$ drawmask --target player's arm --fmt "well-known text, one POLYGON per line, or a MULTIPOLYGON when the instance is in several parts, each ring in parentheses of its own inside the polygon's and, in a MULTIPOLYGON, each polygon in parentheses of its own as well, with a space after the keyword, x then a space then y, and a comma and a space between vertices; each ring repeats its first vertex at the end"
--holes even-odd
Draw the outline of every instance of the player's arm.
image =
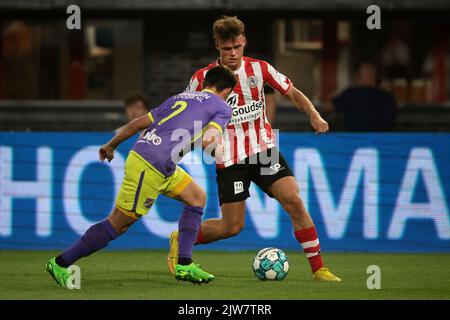
POLYGON ((265 99, 266 111, 266 115, 267 119, 272 126, 274 125, 276 113, 277 106, 276 101, 275 93, 273 88, 265 84, 264 89, 265 99))
POLYGON ((205 151, 205 152, 213 157, 222 157, 223 155, 222 133, 222 129, 219 125, 210 123, 203 134, 202 139, 202 147, 205 151))
POLYGON ((323 133, 328 131, 329 129, 328 123, 323 119, 310 100, 299 90, 292 85, 286 95, 294 105, 296 108, 305 113, 310 117, 310 122, 312 126, 316 133, 323 133))
POLYGON ((99 149, 99 159, 103 162, 106 158, 110 162, 114 157, 114 151, 121 143, 145 128, 146 128, 152 123, 148 114, 147 114, 140 117, 129 122, 118 130, 118 131, 113 138, 99 149))
POLYGON ((269 63, 266 62, 262 63, 263 73, 265 81, 282 94, 287 96, 297 109, 306 113, 310 118, 310 122, 316 133, 322 133, 328 131, 328 123, 323 119, 315 108, 311 101, 299 90, 293 86, 292 82, 284 75, 280 73, 275 69, 269 63))
POLYGON ((203 71, 201 70, 196 70, 198 71, 192 76, 188 85, 185 91, 201 91, 202 89, 202 83, 203 75, 202 77, 203 71))

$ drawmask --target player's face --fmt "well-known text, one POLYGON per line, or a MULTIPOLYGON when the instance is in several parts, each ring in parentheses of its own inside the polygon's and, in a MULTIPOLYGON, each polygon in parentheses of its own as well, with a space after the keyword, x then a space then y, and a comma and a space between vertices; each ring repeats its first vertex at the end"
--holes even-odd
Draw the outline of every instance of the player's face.
POLYGON ((217 40, 216 45, 217 49, 219 50, 221 63, 225 65, 234 71, 240 67, 244 50, 246 43, 246 39, 244 35, 239 35, 239 36, 229 40, 223 41, 217 40))
POLYGON ((136 102, 127 106, 126 109, 127 116, 129 120, 132 120, 138 118, 147 113, 148 113, 148 111, 143 103, 144 102, 139 101, 137 102, 136 102))

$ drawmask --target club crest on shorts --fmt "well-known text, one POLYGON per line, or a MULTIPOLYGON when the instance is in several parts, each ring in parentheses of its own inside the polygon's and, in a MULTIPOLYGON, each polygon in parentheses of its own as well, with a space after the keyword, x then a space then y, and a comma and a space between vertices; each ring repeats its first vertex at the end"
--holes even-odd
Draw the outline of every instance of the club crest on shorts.
POLYGON ((257 87, 258 83, 258 82, 255 76, 251 76, 247 78, 247 83, 250 88, 254 88, 257 87))
POLYGON ((234 194, 242 193, 244 190, 244 186, 242 181, 237 181, 235 182, 234 183, 234 194))
POLYGON ((148 198, 144 201, 144 207, 148 209, 150 209, 152 206, 154 202, 154 199, 148 198))

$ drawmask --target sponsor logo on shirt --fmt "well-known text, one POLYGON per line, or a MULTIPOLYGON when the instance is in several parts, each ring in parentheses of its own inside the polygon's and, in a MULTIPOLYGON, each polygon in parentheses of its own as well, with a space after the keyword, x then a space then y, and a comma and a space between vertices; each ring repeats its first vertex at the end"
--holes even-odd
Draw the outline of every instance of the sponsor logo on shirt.
POLYGON ((236 106, 238 102, 238 94, 234 93, 230 94, 226 101, 228 105, 230 105, 232 107, 236 106))
POLYGON ((151 131, 145 133, 145 135, 141 138, 144 139, 146 141, 151 142, 155 145, 158 145, 162 143, 162 139, 156 133, 156 129, 152 129, 151 131))
POLYGON ((240 106, 232 106, 232 118, 230 122, 232 124, 238 124, 244 122, 252 121, 261 117, 263 112, 264 104, 262 100, 257 101, 252 101, 252 103, 240 106))

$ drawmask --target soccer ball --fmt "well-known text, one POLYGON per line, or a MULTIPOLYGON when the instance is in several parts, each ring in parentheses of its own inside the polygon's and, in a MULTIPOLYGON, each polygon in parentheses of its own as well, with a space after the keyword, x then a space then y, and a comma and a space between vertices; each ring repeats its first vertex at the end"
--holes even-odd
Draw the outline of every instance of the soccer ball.
POLYGON ((287 275, 289 268, 288 258, 285 253, 281 250, 277 248, 272 247, 268 247, 263 249, 259 251, 256 257, 254 258, 252 267, 256 277, 261 280, 283 280, 287 275))

